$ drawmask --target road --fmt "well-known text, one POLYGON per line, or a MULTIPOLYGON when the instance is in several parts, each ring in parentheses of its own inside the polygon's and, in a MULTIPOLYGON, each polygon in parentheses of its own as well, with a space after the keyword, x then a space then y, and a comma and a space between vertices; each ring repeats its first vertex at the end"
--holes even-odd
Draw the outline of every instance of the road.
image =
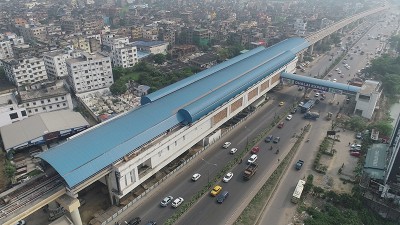
MULTIPOLYGON (((312 169, 312 164, 315 152, 307 151, 310 146, 318 146, 320 143, 324 133, 328 129, 331 123, 314 123, 310 132, 310 136, 311 138, 309 143, 304 143, 300 148, 292 163, 294 165, 288 169, 280 183, 275 194, 271 199, 266 209, 263 213, 258 224, 268 225, 269 224, 288 224, 291 222, 297 206, 290 201, 292 194, 299 179, 304 177, 309 174, 312 169), (299 159, 303 159, 305 162, 301 171, 295 171, 294 164, 299 159)), ((368 61, 368 56, 365 54, 361 56, 360 51, 369 52, 375 52, 375 49, 380 45, 380 41, 372 39, 368 40, 368 34, 375 37, 379 34, 389 34, 394 27, 386 27, 382 26, 382 23, 378 23, 364 36, 354 45, 361 47, 361 51, 356 50, 356 46, 350 55, 353 59, 347 59, 346 62, 350 66, 350 70, 346 69, 343 63, 338 64, 339 69, 346 72, 344 74, 350 74, 352 78, 359 70, 365 67, 368 61), (357 54, 353 53, 355 49, 357 54)), ((332 75, 331 79, 337 79, 337 82, 346 83, 349 76, 340 77, 336 70, 332 75)), ((329 106, 324 107, 321 102, 321 104, 317 106, 324 108, 322 110, 326 112, 327 109, 331 110, 329 106)))

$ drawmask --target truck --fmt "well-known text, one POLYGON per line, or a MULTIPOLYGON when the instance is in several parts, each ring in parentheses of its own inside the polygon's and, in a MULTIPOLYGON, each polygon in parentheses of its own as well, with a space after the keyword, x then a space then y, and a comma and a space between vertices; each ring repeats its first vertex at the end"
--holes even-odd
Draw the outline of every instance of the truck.
POLYGON ((315 120, 320 117, 319 113, 315 112, 307 112, 304 116, 305 119, 310 119, 315 120))
POLYGON ((244 180, 248 180, 256 173, 258 166, 258 164, 254 163, 250 163, 245 170, 243 174, 243 178, 244 180))
POLYGON ((298 160, 296 164, 295 165, 296 170, 300 170, 302 167, 304 163, 304 161, 302 160, 298 160))
POLYGON ((309 99, 311 100, 309 100, 301 106, 301 113, 305 113, 309 111, 314 105, 315 104, 315 100, 309 99))

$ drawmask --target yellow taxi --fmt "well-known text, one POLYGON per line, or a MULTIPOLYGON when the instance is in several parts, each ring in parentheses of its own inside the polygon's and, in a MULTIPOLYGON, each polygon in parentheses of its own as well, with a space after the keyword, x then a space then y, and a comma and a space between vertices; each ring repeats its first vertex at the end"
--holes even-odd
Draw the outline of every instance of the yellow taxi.
POLYGON ((218 185, 216 185, 211 191, 211 193, 210 191, 211 196, 216 196, 222 191, 222 187, 218 185))

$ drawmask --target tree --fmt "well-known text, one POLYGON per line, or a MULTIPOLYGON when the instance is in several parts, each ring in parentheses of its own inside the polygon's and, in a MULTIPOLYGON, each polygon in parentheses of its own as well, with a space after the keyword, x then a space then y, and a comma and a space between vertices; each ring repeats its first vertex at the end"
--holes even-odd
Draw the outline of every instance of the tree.
POLYGON ((361 131, 366 129, 366 124, 364 120, 360 117, 358 116, 354 116, 344 123, 347 129, 349 129, 355 131, 361 131))
POLYGON ((166 60, 166 56, 163 54, 155 54, 153 57, 153 59, 155 63, 161 65, 159 64, 163 64, 166 60))
POLYGON ((393 128, 390 121, 380 120, 370 126, 371 130, 373 128, 379 131, 380 134, 388 137, 390 136, 393 129, 393 128))
POLYGON ((6 160, 5 169, 5 173, 7 177, 11 179, 14 175, 16 171, 16 169, 14 165, 13 166, 9 160, 6 160))
POLYGON ((110 90, 113 95, 119 95, 125 93, 127 90, 126 84, 122 81, 117 81, 119 82, 116 82, 110 86, 110 90))

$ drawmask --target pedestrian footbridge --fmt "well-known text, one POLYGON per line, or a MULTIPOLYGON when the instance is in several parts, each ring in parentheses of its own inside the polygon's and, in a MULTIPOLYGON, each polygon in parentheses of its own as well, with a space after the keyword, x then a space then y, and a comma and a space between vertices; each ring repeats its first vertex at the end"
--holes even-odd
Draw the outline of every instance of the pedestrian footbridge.
POLYGON ((335 82, 306 76, 283 72, 282 71, 281 76, 282 81, 296 85, 301 86, 308 88, 320 90, 326 92, 337 94, 350 95, 355 95, 360 92, 361 88, 361 87, 340 83, 335 82))

